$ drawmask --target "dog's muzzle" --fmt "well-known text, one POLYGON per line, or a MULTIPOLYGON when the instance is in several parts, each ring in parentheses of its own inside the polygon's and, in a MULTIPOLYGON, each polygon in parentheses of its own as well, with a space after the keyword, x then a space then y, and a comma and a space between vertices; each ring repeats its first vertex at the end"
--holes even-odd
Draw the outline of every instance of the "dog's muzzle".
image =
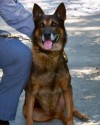
POLYGON ((46 40, 52 40, 53 42, 57 42, 59 39, 59 34, 55 34, 55 35, 52 33, 48 34, 42 34, 42 41, 44 42, 46 40))
POLYGON ((42 36, 42 42, 44 45, 44 49, 49 50, 52 48, 53 44, 54 43, 58 41, 59 39, 59 35, 57 34, 54 35, 53 33, 43 33, 42 36))

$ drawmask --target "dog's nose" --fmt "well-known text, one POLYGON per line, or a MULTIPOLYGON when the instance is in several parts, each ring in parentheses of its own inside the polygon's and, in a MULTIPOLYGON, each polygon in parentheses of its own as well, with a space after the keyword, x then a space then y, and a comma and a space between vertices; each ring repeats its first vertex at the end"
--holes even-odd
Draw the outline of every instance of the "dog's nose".
POLYGON ((44 37, 47 39, 50 39, 51 33, 47 32, 48 33, 44 33, 44 37))
POLYGON ((44 34, 45 39, 50 39, 51 35, 51 30, 48 28, 46 28, 44 34))

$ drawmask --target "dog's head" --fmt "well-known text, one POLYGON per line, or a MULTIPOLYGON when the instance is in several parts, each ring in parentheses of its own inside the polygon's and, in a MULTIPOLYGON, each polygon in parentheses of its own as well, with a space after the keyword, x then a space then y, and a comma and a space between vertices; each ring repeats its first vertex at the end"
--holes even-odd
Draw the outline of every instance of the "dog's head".
POLYGON ((34 4, 33 13, 33 17, 35 25, 35 29, 34 31, 33 40, 34 44, 35 44, 40 48, 46 51, 59 51, 63 49, 66 42, 66 34, 64 26, 64 22, 66 18, 66 10, 64 4, 65 3, 61 3, 58 7, 53 15, 45 15, 42 9, 36 4, 34 4))

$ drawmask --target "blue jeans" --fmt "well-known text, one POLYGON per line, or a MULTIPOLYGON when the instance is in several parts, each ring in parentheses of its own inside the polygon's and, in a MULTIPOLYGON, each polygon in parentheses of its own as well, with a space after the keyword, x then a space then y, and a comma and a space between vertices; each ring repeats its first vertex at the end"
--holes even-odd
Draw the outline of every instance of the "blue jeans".
MULTIPOLYGON (((32 59, 32 55, 30 49, 19 40, 17 39, 4 38, 0 38, 0 68, 3 69, 3 76, 0 83, 0 120, 14 120, 15 118, 17 107, 20 95, 26 84, 29 78, 31 67, 32 59)), ((0 33, 2 32, 1 30, 0 33)))

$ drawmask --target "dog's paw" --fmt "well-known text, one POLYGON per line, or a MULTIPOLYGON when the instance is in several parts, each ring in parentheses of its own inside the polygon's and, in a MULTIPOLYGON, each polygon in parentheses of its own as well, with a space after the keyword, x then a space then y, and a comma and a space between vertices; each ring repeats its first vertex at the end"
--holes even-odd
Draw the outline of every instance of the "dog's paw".
POLYGON ((89 120, 89 119, 88 115, 82 113, 75 109, 73 113, 73 115, 77 118, 81 119, 81 120, 85 121, 89 120))
POLYGON ((82 114, 81 117, 81 119, 86 121, 90 119, 89 118, 88 115, 84 114, 82 114))

